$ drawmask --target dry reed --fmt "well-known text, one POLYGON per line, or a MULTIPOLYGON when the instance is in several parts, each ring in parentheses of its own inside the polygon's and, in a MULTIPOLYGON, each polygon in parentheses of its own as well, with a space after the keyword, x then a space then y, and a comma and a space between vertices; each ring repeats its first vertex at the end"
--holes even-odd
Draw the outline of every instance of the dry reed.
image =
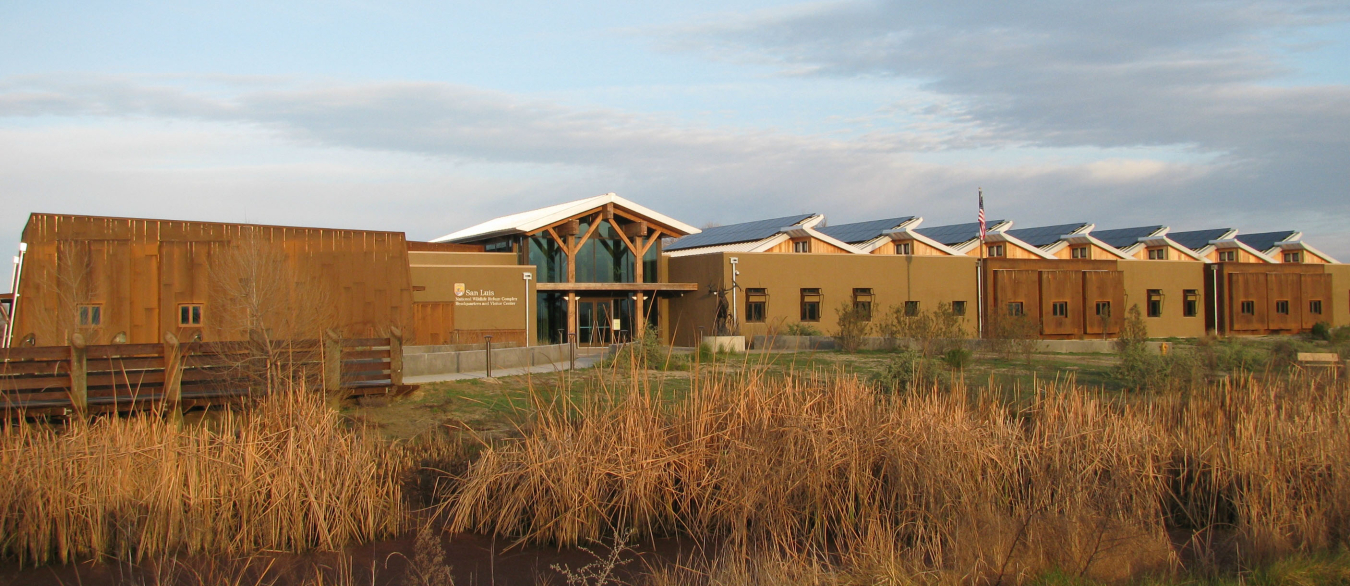
POLYGON ((640 382, 595 397, 543 408, 523 438, 484 450, 442 510, 453 529, 512 535, 526 541, 572 544, 631 529, 642 535, 685 534, 710 537, 743 559, 769 552, 813 552, 879 576, 916 576, 935 572, 955 581, 1015 582, 1053 568, 1074 576, 1113 579, 1175 569, 1200 555, 1218 534, 1250 559, 1297 550, 1315 550, 1345 543, 1350 511, 1350 439, 1345 432, 1350 409, 1344 386, 1304 378, 1250 379, 1175 395, 1120 398, 1060 383, 1047 384, 1023 407, 974 398, 965 389, 920 391, 884 398, 854 377, 809 375, 770 379, 754 369, 700 379, 685 400, 667 403, 640 382))
POLYGON ((406 463, 386 445, 345 428, 339 414, 313 393, 293 392, 270 396, 244 416, 229 415, 217 425, 180 427, 154 415, 101 419, 88 424, 76 423, 63 430, 18 423, 0 431, 0 509, 0 556, 26 563, 39 564, 107 557, 130 560, 156 559, 173 553, 246 554, 264 550, 334 549, 346 544, 394 535, 406 526, 399 479, 406 463))

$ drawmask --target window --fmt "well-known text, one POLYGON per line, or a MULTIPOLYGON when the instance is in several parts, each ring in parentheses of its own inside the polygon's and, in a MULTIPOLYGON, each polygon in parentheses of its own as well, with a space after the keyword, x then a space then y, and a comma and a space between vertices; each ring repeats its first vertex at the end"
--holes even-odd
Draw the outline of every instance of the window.
POLYGON ((1275 309, 1276 313, 1284 315, 1288 315, 1290 313, 1288 300, 1277 300, 1275 304, 1275 309))
POLYGON ((966 301, 953 301, 951 305, 952 313, 957 316, 965 316, 967 310, 966 301))
POLYGON ((1301 252, 1287 252, 1283 254, 1283 262, 1288 263, 1301 263, 1301 252))
POLYGON ((811 240, 802 240, 800 241, 793 241, 793 253, 811 253, 811 240))
POLYGON ((764 322, 765 318, 767 301, 767 294, 765 288, 746 288, 746 297, 745 321, 757 323, 764 322))
POLYGON ((1081 247, 1076 247, 1072 248, 1071 255, 1073 259, 1089 259, 1091 255, 1090 252, 1090 248, 1086 246, 1081 247))
POLYGON ((1023 302, 1009 302, 1007 305, 1007 315, 1014 317, 1024 316, 1023 302))
POLYGON ((1052 302, 1052 317, 1068 317, 1068 302, 1063 301, 1052 302))
POLYGON ((1004 244, 992 244, 987 247, 989 257, 1004 257, 1004 244))
POLYGON ((869 288, 855 288, 853 291, 853 306, 855 310, 861 312, 865 321, 870 321, 872 317, 873 297, 873 291, 869 288))
POLYGON ((1254 301, 1250 300, 1245 300, 1240 302, 1240 310, 1241 314, 1248 315, 1255 315, 1255 305, 1254 301))
POLYGON ((1183 315, 1186 317, 1196 317, 1199 313, 1199 294, 1198 290, 1183 290, 1184 299, 1183 308, 1183 315))
POLYGON ((1147 292, 1147 317, 1161 317, 1163 308, 1163 295, 1161 290, 1155 289, 1149 289, 1147 292))
POLYGON ((1218 256, 1220 262, 1237 262, 1237 250, 1225 250, 1223 251, 1219 251, 1218 256))
POLYGON ((911 242, 901 242, 895 244, 895 254, 902 255, 909 255, 913 254, 913 248, 911 242))
POLYGON ((101 305, 97 304, 83 304, 77 306, 78 319, 79 325, 88 327, 101 326, 101 305))
POLYGON ((822 301, 821 289, 817 288, 803 288, 801 291, 801 303, 800 320, 804 322, 815 322, 820 320, 820 309, 822 301))
POLYGON ((1095 305, 1095 315, 1101 318, 1109 318, 1111 315, 1111 305, 1110 301, 1098 301, 1095 305))
POLYGON ((1322 314, 1322 300, 1311 300, 1309 303, 1309 314, 1320 315, 1322 314))
POLYGON ((1169 254, 1169 249, 1164 247, 1165 248, 1152 248, 1148 250, 1148 256, 1149 260, 1168 260, 1169 254))
POLYGON ((179 306, 179 326, 198 326, 202 324, 202 304, 185 304, 179 306))
POLYGON ((919 301, 906 301, 904 307, 904 315, 908 317, 914 317, 918 315, 920 307, 919 301))

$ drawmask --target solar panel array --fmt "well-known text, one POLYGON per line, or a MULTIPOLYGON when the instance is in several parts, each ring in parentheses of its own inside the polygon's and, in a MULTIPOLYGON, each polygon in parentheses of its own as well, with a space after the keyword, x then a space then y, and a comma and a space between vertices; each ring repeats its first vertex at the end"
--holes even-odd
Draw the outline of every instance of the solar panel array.
POLYGON ((1113 247, 1120 249, 1136 244, 1142 238, 1150 236, 1163 229, 1165 226, 1151 226, 1091 231, 1092 236, 1113 247))
POLYGON ((914 216, 906 217, 876 220, 818 228, 817 231, 849 244, 862 243, 873 239, 881 235, 884 231, 894 229, 905 223, 914 219, 914 216))
POLYGON ((812 217, 817 214, 799 215, 707 228, 700 233, 682 237, 663 249, 671 251, 756 241, 767 238, 779 232, 782 228, 793 225, 812 217))
POLYGON ((1005 233, 1033 246, 1042 247, 1057 242, 1061 236, 1072 233, 1086 225, 1083 221, 1079 223, 1009 230, 1005 233))
POLYGON ((1295 231, 1280 231, 1278 232, 1272 232, 1252 234, 1240 234, 1236 236, 1236 239, 1258 251, 1265 251, 1275 246, 1275 244, 1286 239, 1295 234, 1295 231))
MULTIPOLYGON (((951 246, 960 244, 975 239, 979 237, 979 222, 972 223, 918 228, 913 231, 944 245, 951 246)), ((1005 222, 1005 220, 987 222, 987 227, 993 227, 1005 222)))
POLYGON ((1198 250, 1208 245, 1211 240, 1219 239, 1232 230, 1231 228, 1220 228, 1216 229, 1199 230, 1182 232, 1169 232, 1167 237, 1177 243, 1193 250, 1198 250))

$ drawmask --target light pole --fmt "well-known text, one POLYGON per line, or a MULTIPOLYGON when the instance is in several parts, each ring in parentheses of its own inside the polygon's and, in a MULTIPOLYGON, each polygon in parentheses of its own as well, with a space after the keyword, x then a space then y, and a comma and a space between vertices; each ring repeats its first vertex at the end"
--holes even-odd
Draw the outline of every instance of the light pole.
POLYGON ((530 319, 529 304, 530 292, 529 285, 533 275, 527 271, 523 273, 524 287, 524 303, 525 313, 524 320, 525 342, 525 346, 530 346, 530 319))

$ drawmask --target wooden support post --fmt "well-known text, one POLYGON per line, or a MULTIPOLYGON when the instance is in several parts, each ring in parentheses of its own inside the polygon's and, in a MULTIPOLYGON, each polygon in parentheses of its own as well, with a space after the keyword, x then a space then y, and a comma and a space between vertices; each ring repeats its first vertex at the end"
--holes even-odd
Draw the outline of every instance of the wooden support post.
POLYGON ((182 357, 179 341, 173 333, 166 332, 164 339, 164 366, 163 407, 172 422, 181 423, 182 414, 181 403, 182 357))
POLYGON ((71 352, 70 375, 71 384, 70 395, 73 410, 78 418, 83 419, 88 416, 87 374, 87 349, 85 341, 81 334, 76 333, 71 336, 71 352))
POLYGON ((403 339, 401 329, 395 327, 390 330, 390 364, 389 368, 390 372, 391 386, 398 387, 403 384, 403 339))
POLYGON ((325 331, 323 346, 323 387, 326 392, 335 393, 341 390, 342 365, 341 360, 341 342, 338 333, 334 330, 325 331))

